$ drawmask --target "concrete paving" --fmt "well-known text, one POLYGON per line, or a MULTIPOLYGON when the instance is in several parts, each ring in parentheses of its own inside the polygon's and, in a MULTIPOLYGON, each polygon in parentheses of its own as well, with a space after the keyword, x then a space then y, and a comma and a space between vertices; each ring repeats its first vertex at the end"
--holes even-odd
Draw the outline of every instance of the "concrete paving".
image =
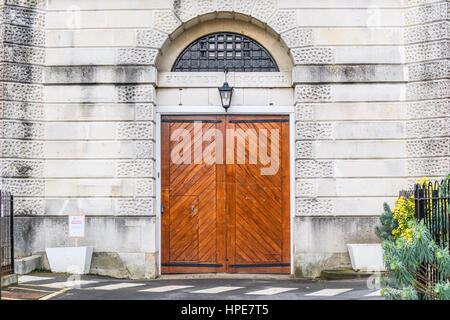
POLYGON ((240 275, 236 278, 218 276, 197 278, 193 276, 166 276, 160 279, 152 280, 124 280, 88 275, 78 276, 58 274, 43 273, 19 276, 19 283, 16 287, 32 289, 47 290, 51 292, 51 297, 40 297, 40 299, 61 300, 383 300, 379 288, 374 287, 374 281, 363 279, 327 281, 310 281, 295 279, 284 276, 275 276, 265 278, 258 276, 240 275))

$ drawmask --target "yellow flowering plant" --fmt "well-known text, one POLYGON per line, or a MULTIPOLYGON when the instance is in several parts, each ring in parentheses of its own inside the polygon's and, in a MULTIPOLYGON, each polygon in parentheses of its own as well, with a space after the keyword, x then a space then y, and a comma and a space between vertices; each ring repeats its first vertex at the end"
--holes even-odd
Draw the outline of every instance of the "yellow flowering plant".
POLYGON ((414 230, 409 225, 409 221, 414 220, 414 195, 408 198, 402 197, 395 200, 395 206, 392 211, 394 219, 398 221, 398 227, 391 232, 394 236, 394 240, 400 237, 411 243, 414 230))
MULTIPOLYGON (((408 197, 400 196, 395 202, 395 206, 392 211, 394 219, 398 221, 398 227, 392 231, 395 240, 399 237, 411 243, 414 231, 409 222, 415 220, 415 206, 414 195, 408 197)), ((424 177, 424 178, 416 182, 422 186, 430 184, 428 178, 424 177)))

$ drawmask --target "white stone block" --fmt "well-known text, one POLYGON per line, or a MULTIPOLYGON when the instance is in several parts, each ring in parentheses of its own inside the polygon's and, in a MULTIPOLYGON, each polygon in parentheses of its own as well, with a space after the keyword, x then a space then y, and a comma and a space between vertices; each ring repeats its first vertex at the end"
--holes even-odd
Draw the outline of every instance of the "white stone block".
POLYGON ((401 158, 406 157, 407 154, 405 141, 315 141, 313 145, 314 154, 314 158, 321 159, 327 159, 331 158, 338 159, 355 159, 370 158, 372 159, 377 158, 381 159, 386 158, 401 158))
MULTIPOLYGON (((217 88, 212 89, 204 88, 183 88, 182 90, 173 88, 162 88, 157 90, 157 106, 164 106, 221 106, 220 97, 217 88)), ((275 89, 261 88, 235 88, 233 93, 232 102, 232 106, 267 106, 271 105, 288 106, 293 104, 293 93, 292 89, 279 88, 275 89)))
POLYGON ((45 181, 45 196, 48 197, 110 197, 133 197, 137 196, 144 197, 153 197, 155 194, 155 187, 154 180, 150 179, 96 179, 49 179, 45 181))
POLYGON ((116 124, 108 122, 99 122, 95 123, 87 122, 48 122, 45 126, 45 138, 49 140, 76 140, 87 139, 110 140, 117 138, 116 131, 116 124))
POLYGON ((155 198, 117 198, 87 197, 85 198, 45 198, 45 214, 49 215, 60 216, 70 215, 75 213, 90 216, 155 216, 155 198))
MULTIPOLYGON (((209 105, 209 90, 206 88, 185 88, 180 92, 181 96, 181 103, 182 105, 191 106, 202 106, 209 105)), ((174 93, 175 95, 177 90, 177 89, 172 89, 174 93)))
POLYGON ((349 102, 347 103, 308 104, 299 104, 297 107, 297 119, 302 120, 318 120, 322 121, 333 120, 400 120, 405 118, 406 112, 406 108, 405 104, 397 102, 384 103, 376 102, 369 102, 353 103, 349 102), (307 112, 312 112, 308 119, 307 112), (311 111, 308 110, 309 107, 311 111))
POLYGON ((403 84, 345 84, 341 85, 331 85, 331 89, 332 101, 341 102, 375 101, 398 101, 404 99, 404 92, 405 88, 403 84))
POLYGON ((156 105, 159 106, 179 106, 181 103, 181 98, 182 90, 176 90, 170 89, 158 88, 158 90, 156 90, 156 105))
POLYGON ((274 106, 292 106, 294 103, 294 92, 291 88, 287 89, 280 89, 272 88, 274 89, 269 89, 268 94, 268 99, 269 105, 274 106))
POLYGON ((293 70, 293 83, 331 83, 335 82, 339 83, 356 82, 363 82, 367 83, 376 82, 401 82, 406 81, 406 76, 404 66, 400 65, 326 65, 324 66, 315 65, 311 66, 296 66, 293 70))
POLYGON ((106 142, 88 141, 90 142, 80 141, 65 141, 61 142, 55 141, 46 141, 44 144, 44 157, 50 159, 65 159, 69 158, 78 159, 85 159, 94 158, 99 159, 118 158, 116 159, 125 158, 134 158, 136 155, 136 143, 130 141, 128 142, 124 141, 118 142, 116 141, 106 142))
POLYGON ((334 171, 335 177, 407 177, 407 164, 405 159, 397 159, 395 160, 338 160, 334 161, 334 171))
POLYGON ((259 105, 263 106, 264 105, 268 105, 269 101, 268 100, 268 90, 262 89, 246 89, 244 90, 243 91, 243 105, 259 105))
MULTIPOLYGON (((381 179, 337 179, 335 182, 336 191, 336 195, 340 197, 349 197, 374 196, 378 197, 389 196, 389 197, 398 195, 399 190, 403 190, 408 188, 408 182, 404 179, 388 179, 385 178, 381 179)), ((322 195, 319 188, 318 196, 328 196, 324 194, 322 195)))
MULTIPOLYGON (((361 8, 349 10, 335 9, 327 9, 323 8, 319 9, 311 9, 297 10, 297 16, 298 26, 309 27, 321 27, 326 26, 335 27, 367 27, 374 26, 378 27, 387 26, 404 26, 404 17, 402 9, 382 9, 371 7, 373 8, 368 7, 367 9, 361 9, 361 8)), ((304 4, 298 4, 298 5, 302 6, 304 4)), ((365 4, 363 8, 367 8, 365 4)))
POLYGON ((135 113, 137 106, 133 104, 47 104, 44 109, 45 115, 45 120, 50 121, 94 121, 92 120, 100 121, 105 120, 110 121, 115 120, 128 121, 135 120, 135 113))
POLYGON ((58 29, 75 28, 79 29, 98 28, 148 28, 153 26, 152 11, 144 10, 99 11, 88 11, 68 10, 64 12, 59 11, 55 12, 49 11, 46 17, 46 29, 58 29))
MULTIPOLYGON (((158 88, 190 88, 194 87, 201 88, 214 88, 216 89, 221 86, 225 80, 223 72, 158 72, 158 88)), ((292 77, 291 72, 229 72, 227 76, 227 81, 229 85, 235 88, 290 88, 292 85, 292 77)))
POLYGON ((395 101, 404 100, 405 96, 405 85, 398 83, 382 84, 384 83, 379 83, 375 84, 311 84, 307 85, 303 84, 299 84, 295 86, 295 99, 297 103, 305 104, 319 102, 350 102, 395 101))
POLYGON ((336 64, 355 64, 359 63, 363 64, 374 63, 386 63, 399 64, 404 62, 404 48, 398 45, 396 46, 341 46, 333 48, 334 50, 334 60, 336 64))
POLYGON ((44 90, 46 102, 51 103, 65 103, 72 102, 87 103, 85 102, 94 103, 100 103, 117 102, 117 91, 115 87, 110 85, 92 86, 82 86, 76 85, 72 86, 56 85, 48 85, 50 86, 45 86, 44 90))
POLYGON ((330 198, 326 197, 312 198, 296 198, 296 216, 321 216, 325 217, 338 216, 375 216, 380 215, 383 210, 383 203, 385 202, 392 206, 398 195, 394 197, 334 197, 330 198))
POLYGON ((46 35, 46 45, 49 47, 103 47, 132 46, 137 46, 136 35, 136 31, 133 29, 85 29, 83 30, 47 30, 46 35))
POLYGON ((116 166, 115 161, 109 160, 46 160, 44 166, 45 174, 45 178, 111 178, 115 177, 116 171, 116 166))
POLYGON ((46 51, 46 58, 45 56, 46 65, 51 66, 56 66, 60 65, 64 66, 71 65, 112 65, 116 64, 116 48, 47 48, 46 51))
POLYGON ((381 244, 347 244, 349 252, 353 270, 358 271, 385 271, 384 260, 384 254, 382 249, 381 244))
POLYGON ((335 27, 337 28, 317 28, 313 29, 313 41, 315 45, 382 45, 397 45, 403 42, 403 30, 400 28, 342 28, 335 27))
POLYGON ((342 0, 338 1, 332 0, 304 0, 300 1, 296 0, 278 0, 278 6, 280 9, 289 8, 364 8, 368 7, 383 8, 403 8, 403 0, 342 0))
POLYGON ((94 248, 95 247, 90 246, 86 247, 72 247, 50 248, 46 248, 46 252, 47 256, 50 266, 52 272, 57 273, 85 274, 89 273, 91 263, 92 255, 94 248))
POLYGON ((144 85, 48 85, 44 87, 45 101, 49 103, 87 103, 109 103, 126 102, 153 103, 155 98, 155 89, 153 85, 146 84, 144 85))
POLYGON ((379 215, 383 212, 383 203, 387 203, 392 208, 398 195, 392 197, 377 197, 369 198, 365 197, 361 198, 354 197, 348 198, 339 198, 333 199, 334 213, 335 215, 350 216, 379 215))
POLYGON ((109 84, 113 83, 116 84, 122 83, 126 84, 135 83, 151 83, 155 84, 157 80, 157 72, 155 68, 151 66, 65 66, 57 67, 55 66, 50 69, 46 69, 44 73, 44 84, 109 84))
POLYGON ((92 196, 103 197, 120 197, 131 197, 135 195, 135 182, 131 180, 124 180, 110 179, 106 180, 102 179, 93 180, 83 179, 48 179, 45 183, 45 197, 88 197, 92 196))
POLYGON ((406 131, 404 122, 340 122, 334 124, 333 129, 333 137, 336 139, 394 139, 405 138, 406 134, 406 131))
POLYGON ((47 7, 49 11, 55 11, 68 10, 71 6, 75 5, 81 10, 110 10, 123 9, 127 10, 134 9, 172 9, 173 5, 171 1, 163 0, 154 0, 150 1, 144 0, 98 0, 94 1, 90 0, 48 0, 48 4, 47 7))
MULTIPOLYGON (((384 178, 376 179, 307 179, 297 180, 299 189, 303 189, 306 186, 310 185, 311 190, 310 195, 314 197, 388 197, 397 196, 399 190, 408 189, 408 181, 405 179, 388 179, 384 178)), ((298 196, 307 196, 302 194, 298 196)))
POLYGON ((80 214, 88 216, 91 215, 112 216, 116 214, 115 199, 111 198, 94 198, 45 198, 45 214, 49 215, 58 216, 64 216, 74 214, 80 214))

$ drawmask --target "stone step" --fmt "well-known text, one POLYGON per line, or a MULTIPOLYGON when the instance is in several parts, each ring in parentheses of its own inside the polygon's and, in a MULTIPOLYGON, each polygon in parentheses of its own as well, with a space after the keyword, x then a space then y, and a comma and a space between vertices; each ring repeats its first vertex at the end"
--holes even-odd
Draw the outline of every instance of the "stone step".
POLYGON ((322 271, 321 275, 321 279, 328 280, 340 280, 355 279, 368 278, 373 275, 380 275, 384 273, 385 272, 371 272, 355 271, 352 269, 339 269, 335 270, 326 270, 322 271))
POLYGON ((16 274, 21 275, 27 274, 37 269, 40 269, 42 265, 42 256, 40 255, 32 255, 32 256, 16 259, 15 260, 14 270, 16 274))

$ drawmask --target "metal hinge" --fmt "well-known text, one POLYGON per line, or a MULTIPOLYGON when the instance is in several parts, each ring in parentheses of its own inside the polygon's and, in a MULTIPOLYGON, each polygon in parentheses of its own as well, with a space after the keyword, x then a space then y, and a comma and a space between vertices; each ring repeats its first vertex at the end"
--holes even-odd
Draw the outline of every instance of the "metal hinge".
POLYGON ((161 213, 165 212, 164 211, 164 204, 161 204, 161 213))

